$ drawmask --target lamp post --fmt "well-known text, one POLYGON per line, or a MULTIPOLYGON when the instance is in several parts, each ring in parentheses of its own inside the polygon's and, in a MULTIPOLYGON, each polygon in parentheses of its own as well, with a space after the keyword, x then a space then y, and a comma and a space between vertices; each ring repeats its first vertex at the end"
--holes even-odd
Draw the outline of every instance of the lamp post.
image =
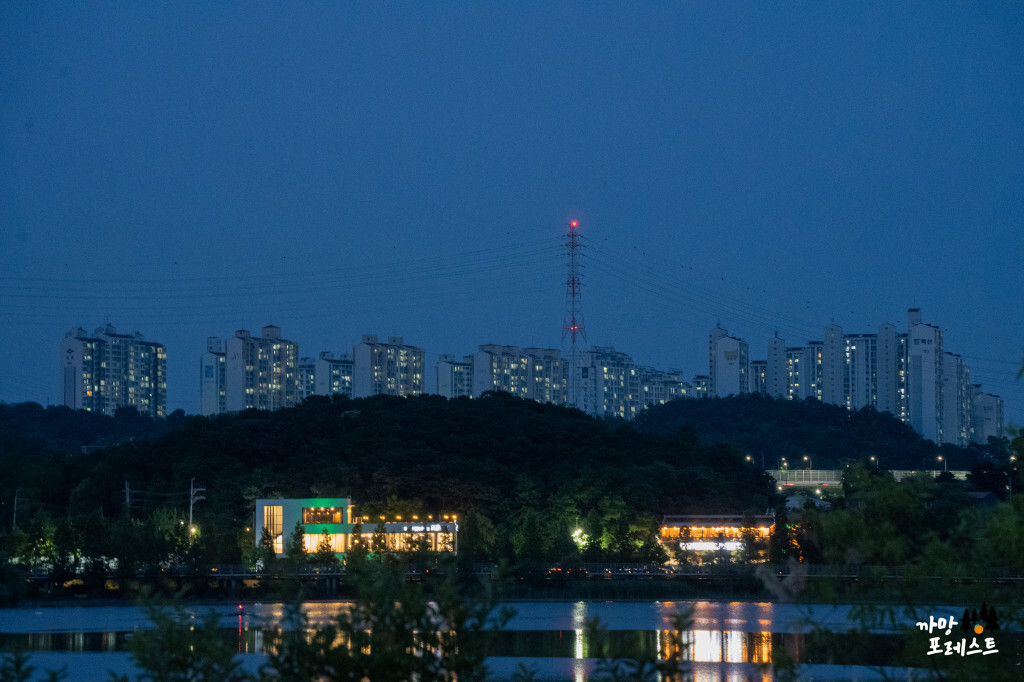
POLYGON ((802 459, 808 463, 807 468, 808 469, 812 469, 812 459, 810 456, 804 455, 802 459))
POLYGON ((942 456, 938 456, 937 459, 938 460, 943 462, 943 469, 944 473, 949 471, 948 470, 948 463, 946 459, 942 456))

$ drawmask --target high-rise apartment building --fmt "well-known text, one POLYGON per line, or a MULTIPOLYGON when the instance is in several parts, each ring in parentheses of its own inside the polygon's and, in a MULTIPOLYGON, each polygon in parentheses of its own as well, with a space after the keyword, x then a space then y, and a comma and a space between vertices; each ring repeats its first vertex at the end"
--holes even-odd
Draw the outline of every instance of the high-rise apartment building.
MULTIPOLYGON (((250 409, 274 410, 294 406, 301 400, 298 371, 298 344, 282 338, 280 327, 269 325, 262 328, 260 337, 255 337, 247 330, 239 330, 224 342, 223 411, 234 412, 250 409)), ((205 371, 206 364, 204 359, 204 380, 201 384, 201 404, 206 408, 215 404, 214 398, 206 394, 205 371)), ((208 349, 205 359, 216 353, 208 349)))
MULTIPOLYGON (((823 341, 812 341, 803 347, 783 348, 784 397, 797 400, 812 398, 852 410, 868 407, 891 414, 934 442, 964 445, 972 439, 985 442, 980 433, 1001 432, 1001 400, 996 396, 984 398, 979 385, 971 388, 969 368, 962 357, 943 351, 943 335, 939 328, 922 322, 921 311, 915 308, 907 311, 907 333, 898 333, 894 324, 880 324, 876 333, 843 334, 840 325, 830 324, 825 327, 823 341), (985 418, 978 410, 985 409, 985 418)), ((750 361, 750 390, 773 395, 772 382, 783 342, 775 336, 768 344, 768 361, 750 361)), ((726 330, 716 326, 709 335, 709 361, 711 394, 723 395, 717 388, 719 367, 728 366, 721 349, 724 342, 730 351, 735 348, 726 330)), ((700 390, 695 386, 692 393, 699 396, 700 390)))
POLYGON ((973 442, 987 444, 989 438, 1000 438, 1004 437, 1003 408, 1003 401, 999 396, 982 392, 981 384, 975 384, 971 386, 973 415, 972 420, 973 429, 972 438, 973 442))
POLYGON ((710 393, 712 397, 723 397, 731 395, 740 395, 749 391, 749 352, 747 342, 735 337, 729 336, 727 330, 717 326, 709 332, 709 363, 710 393))
POLYGON ((465 359, 472 364, 472 396, 479 397, 484 391, 502 391, 527 399, 564 405, 567 379, 565 366, 559 349, 529 348, 492 344, 478 346, 478 352, 465 359))
POLYGON ((821 345, 820 363, 821 367, 820 395, 818 399, 827 404, 841 405, 845 404, 844 387, 845 351, 842 328, 835 324, 828 324, 824 330, 824 335, 821 345))
POLYGON ((690 385, 681 379, 679 370, 662 371, 639 365, 627 354, 608 347, 593 347, 580 354, 584 380, 581 384, 584 394, 585 402, 591 406, 587 413, 594 416, 617 418, 631 421, 645 408, 690 395, 690 385))
POLYGON ((874 334, 848 334, 843 337, 845 358, 842 374, 843 405, 853 411, 867 406, 875 407, 877 402, 878 388, 878 337, 874 334))
POLYGON ((530 361, 519 347, 493 344, 486 344, 478 347, 478 351, 473 355, 473 396, 478 397, 487 391, 502 391, 524 399, 528 397, 529 385, 530 361))
POLYGON ((457 361, 452 354, 441 354, 435 366, 436 374, 436 393, 450 399, 462 397, 473 397, 473 380, 474 356, 467 356, 461 361, 457 361))
MULTIPOLYGON (((487 344, 479 346, 478 352, 459 362, 451 355, 440 355, 437 365, 437 381, 438 393, 447 397, 466 395, 478 397, 486 391, 503 391, 523 398, 540 402, 567 405, 567 365, 559 349, 532 348, 487 344)), ((576 408, 594 416, 611 417, 631 420, 645 408, 687 396, 691 386, 681 379, 678 370, 662 371, 637 365, 631 357, 612 348, 593 347, 589 350, 578 352, 579 387, 576 408)))
POLYGON ((335 357, 332 352, 320 352, 320 354, 315 361, 315 394, 328 396, 339 395, 351 398, 354 396, 354 363, 351 354, 343 354, 339 357, 335 357))
POLYGON ((671 369, 663 371, 648 367, 640 367, 640 408, 645 409, 652 406, 664 404, 670 401, 691 396, 691 387, 689 383, 682 380, 682 372, 676 369, 671 369))
POLYGON ((582 355, 587 359, 594 380, 593 384, 594 394, 594 415, 599 416, 616 417, 631 421, 641 408, 640 369, 628 355, 607 347, 595 347, 582 355))
POLYGON ((527 398, 543 403, 551 403, 565 405, 567 398, 567 365, 559 349, 539 348, 523 348, 523 355, 527 358, 529 365, 527 398))
POLYGON ((297 390, 296 403, 300 403, 308 397, 316 394, 316 361, 310 357, 303 357, 298 360, 295 371, 296 377, 297 390))
POLYGON ((922 323, 920 309, 909 309, 908 314, 907 359, 907 386, 908 422, 915 431, 937 443, 943 443, 943 337, 940 328, 922 323))
POLYGON ((710 377, 707 375, 696 375, 691 379, 688 395, 695 398, 706 398, 710 397, 710 377))
POLYGON ((954 444, 963 447, 970 443, 973 433, 973 415, 972 390, 968 366, 961 356, 946 352, 942 356, 943 365, 942 372, 942 442, 954 444))
POLYGON ((769 339, 767 345, 767 356, 764 369, 764 392, 771 397, 782 398, 788 395, 788 381, 787 358, 785 340, 780 338, 777 332, 769 339))
POLYGON ((423 349, 404 344, 403 337, 389 337, 386 343, 379 342, 377 335, 363 335, 361 342, 353 347, 353 397, 358 398, 381 394, 403 397, 423 394, 425 358, 423 349))
POLYGON ((146 341, 141 333, 119 334, 112 325, 106 324, 89 335, 81 328, 73 328, 66 333, 60 345, 60 357, 63 404, 74 409, 82 409, 112 416, 118 408, 133 407, 142 414, 155 418, 166 416, 166 349, 162 344, 146 341))
POLYGON ((749 361, 749 381, 748 392, 761 395, 767 395, 767 361, 763 360, 749 361))
POLYGON ((875 408, 880 412, 885 412, 902 419, 904 410, 903 406, 904 388, 903 390, 905 355, 905 336, 898 334, 894 325, 885 322, 878 326, 875 350, 875 408))
POLYGON ((797 400, 803 400, 810 397, 818 397, 817 382, 817 361, 820 356, 820 351, 818 347, 810 345, 805 347, 786 348, 787 388, 787 398, 797 400))
POLYGON ((225 361, 224 345, 222 340, 216 337, 207 337, 207 351, 200 357, 200 414, 205 415, 221 414, 226 412, 225 361))

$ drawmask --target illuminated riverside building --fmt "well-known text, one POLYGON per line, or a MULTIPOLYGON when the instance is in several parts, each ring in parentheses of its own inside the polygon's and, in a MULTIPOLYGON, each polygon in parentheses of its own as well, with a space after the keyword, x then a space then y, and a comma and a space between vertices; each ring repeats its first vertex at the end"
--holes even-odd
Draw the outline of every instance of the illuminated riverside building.
POLYGON ((400 552, 421 549, 432 551, 457 551, 457 536, 458 528, 456 515, 435 515, 370 519, 354 516, 351 498, 322 498, 288 499, 255 499, 254 522, 256 547, 260 547, 265 533, 273 546, 276 554, 283 555, 289 537, 298 525, 304 532, 304 548, 307 553, 315 553, 325 537, 333 552, 342 556, 359 543, 370 550, 378 540, 386 546, 386 550, 400 552))
POLYGON ((353 371, 352 396, 358 398, 380 395, 398 396, 403 397, 421 395, 424 390, 424 349, 404 344, 403 337, 389 337, 386 343, 379 341, 377 335, 363 335, 361 342, 353 347, 353 371))
POLYGON ((758 515, 745 517, 741 515, 674 515, 664 517, 659 533, 662 543, 678 542, 681 549, 698 552, 711 551, 736 551, 747 549, 746 544, 750 542, 758 543, 765 549, 774 527, 774 515, 758 515))
POLYGON ((81 328, 73 328, 65 334, 59 350, 62 386, 62 403, 69 407, 113 416, 116 410, 123 407, 132 407, 142 414, 154 418, 166 416, 166 348, 160 343, 146 341, 141 333, 119 334, 114 326, 108 324, 97 329, 90 336, 81 328))

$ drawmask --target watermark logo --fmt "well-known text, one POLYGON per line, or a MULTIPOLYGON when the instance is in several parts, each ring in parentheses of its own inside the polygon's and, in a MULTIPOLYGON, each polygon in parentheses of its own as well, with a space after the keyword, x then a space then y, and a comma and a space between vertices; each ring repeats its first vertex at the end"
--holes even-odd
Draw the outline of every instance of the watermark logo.
POLYGON ((930 616, 928 621, 915 623, 919 630, 941 635, 929 638, 930 645, 927 654, 932 655, 942 654, 946 656, 957 655, 964 656, 976 654, 987 655, 997 653, 995 638, 991 634, 1000 627, 995 607, 990 608, 983 602, 980 614, 976 609, 965 609, 960 622, 951 615, 947 618, 930 616), (960 632, 944 642, 944 637, 951 636, 958 625, 960 632))

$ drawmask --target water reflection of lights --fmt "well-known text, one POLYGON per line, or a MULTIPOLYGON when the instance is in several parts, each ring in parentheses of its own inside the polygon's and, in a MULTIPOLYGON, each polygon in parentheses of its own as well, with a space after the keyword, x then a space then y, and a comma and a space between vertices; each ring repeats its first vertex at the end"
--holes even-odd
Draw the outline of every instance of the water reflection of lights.
MULTIPOLYGON (((693 662, 760 663, 771 662, 772 641, 771 632, 752 632, 709 630, 690 630, 681 634, 680 640, 685 652, 682 657, 693 662)), ((660 642, 672 642, 673 631, 664 631, 659 639, 659 647, 662 657, 666 658, 673 653, 661 647, 660 642)))
POLYGON ((584 646, 584 628, 586 624, 587 616, 587 610, 586 603, 582 601, 578 601, 573 604, 573 624, 575 635, 574 658, 574 682, 584 682, 586 679, 586 665, 583 659, 587 657, 584 646))

